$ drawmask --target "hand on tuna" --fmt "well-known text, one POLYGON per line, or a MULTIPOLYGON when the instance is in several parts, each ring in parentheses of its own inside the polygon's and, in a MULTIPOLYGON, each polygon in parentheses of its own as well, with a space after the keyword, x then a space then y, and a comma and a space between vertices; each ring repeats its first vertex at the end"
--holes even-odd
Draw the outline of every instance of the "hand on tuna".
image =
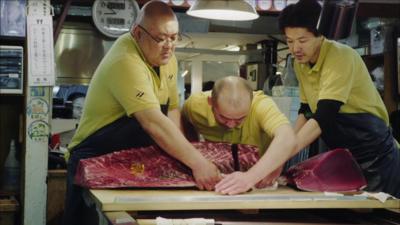
POLYGON ((255 185, 256 188, 264 188, 273 185, 277 179, 280 175, 283 169, 283 166, 281 166, 271 173, 264 178, 255 185))
POLYGON ((245 192, 249 190, 253 187, 255 182, 254 182, 252 178, 245 173, 241 172, 235 172, 228 175, 225 175, 223 179, 218 183, 215 186, 215 191, 219 193, 224 194, 230 195, 239 194, 245 192))
POLYGON ((204 163, 200 164, 197 165, 196 168, 192 169, 192 172, 196 182, 197 186, 200 190, 204 190, 205 189, 209 191, 213 190, 216 183, 220 181, 221 177, 220 176, 220 172, 216 166, 211 162, 205 159, 204 163))

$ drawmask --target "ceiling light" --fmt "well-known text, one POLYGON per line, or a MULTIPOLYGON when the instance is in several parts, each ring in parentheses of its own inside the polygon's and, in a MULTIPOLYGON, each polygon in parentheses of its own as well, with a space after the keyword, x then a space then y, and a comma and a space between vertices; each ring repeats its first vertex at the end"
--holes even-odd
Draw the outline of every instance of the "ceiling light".
POLYGON ((240 51, 240 47, 236 45, 226 45, 226 46, 221 49, 221 50, 230 51, 240 51))
POLYGON ((191 16, 209 19, 221 20, 240 21, 245 21, 257 19, 259 16, 256 11, 254 7, 244 0, 198 0, 188 9, 187 14, 191 16))
POLYGON ((181 77, 185 77, 188 73, 190 71, 186 70, 181 74, 181 77))

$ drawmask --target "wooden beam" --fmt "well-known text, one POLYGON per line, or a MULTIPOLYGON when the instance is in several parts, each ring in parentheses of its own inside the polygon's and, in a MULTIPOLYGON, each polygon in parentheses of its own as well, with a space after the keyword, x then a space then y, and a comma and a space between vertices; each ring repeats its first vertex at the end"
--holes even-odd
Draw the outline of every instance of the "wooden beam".
POLYGON ((69 9, 72 2, 72 0, 67 0, 64 4, 63 11, 56 24, 54 31, 54 44, 55 44, 57 40, 63 24, 67 15, 69 9))

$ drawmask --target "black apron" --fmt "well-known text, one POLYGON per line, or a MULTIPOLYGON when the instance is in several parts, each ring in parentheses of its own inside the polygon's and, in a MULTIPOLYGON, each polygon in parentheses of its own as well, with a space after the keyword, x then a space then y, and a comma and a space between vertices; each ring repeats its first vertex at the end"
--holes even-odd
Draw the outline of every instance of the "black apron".
MULTIPOLYGON (((82 215, 86 209, 82 195, 82 188, 74 184, 74 179, 79 160, 94 157, 124 149, 139 147, 144 147, 155 144, 151 137, 144 130, 139 123, 136 118, 132 118, 127 116, 124 116, 98 130, 72 149, 71 155, 68 162, 67 181, 67 187, 66 200, 64 210, 63 225, 78 225, 83 223, 79 218, 83 218, 76 215, 82 215)), ((161 105, 161 110, 166 116, 168 111, 169 99, 166 105, 161 105)), ((90 224, 97 224, 97 221, 90 221, 90 224)), ((85 222, 84 224, 89 224, 85 222)))
MULTIPOLYGON (((100 155, 112 152, 117 150, 121 150, 131 148, 140 147, 144 147, 156 144, 153 140, 140 125, 136 118, 127 116, 124 116, 107 125, 98 130, 72 149, 72 153, 81 149, 92 149, 100 155)), ((167 116, 169 104, 169 98, 165 105, 160 105, 162 113, 167 116)))
POLYGON ((398 173, 400 170, 400 152, 390 129, 383 120, 371 114, 366 113, 348 114, 338 113, 335 120, 336 122, 335 126, 330 131, 323 131, 321 137, 330 149, 339 148, 348 148, 360 166, 367 181, 368 185, 366 191, 381 191, 389 193, 400 198, 400 177, 398 173))

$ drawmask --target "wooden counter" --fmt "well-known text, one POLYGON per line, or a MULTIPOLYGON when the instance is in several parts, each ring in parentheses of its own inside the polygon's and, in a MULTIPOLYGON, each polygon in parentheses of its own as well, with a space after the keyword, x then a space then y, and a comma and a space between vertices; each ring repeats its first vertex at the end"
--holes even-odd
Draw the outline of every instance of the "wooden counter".
POLYGON ((214 192, 191 190, 90 190, 90 195, 99 209, 104 212, 109 211, 137 211, 182 210, 207 210, 230 209, 294 209, 325 208, 387 208, 400 209, 400 200, 396 199, 389 199, 383 203, 377 200, 359 196, 348 195, 342 196, 327 196, 322 193, 316 192, 306 192, 298 191, 285 187, 279 187, 276 191, 256 190, 240 195, 230 196, 220 195, 214 192))

